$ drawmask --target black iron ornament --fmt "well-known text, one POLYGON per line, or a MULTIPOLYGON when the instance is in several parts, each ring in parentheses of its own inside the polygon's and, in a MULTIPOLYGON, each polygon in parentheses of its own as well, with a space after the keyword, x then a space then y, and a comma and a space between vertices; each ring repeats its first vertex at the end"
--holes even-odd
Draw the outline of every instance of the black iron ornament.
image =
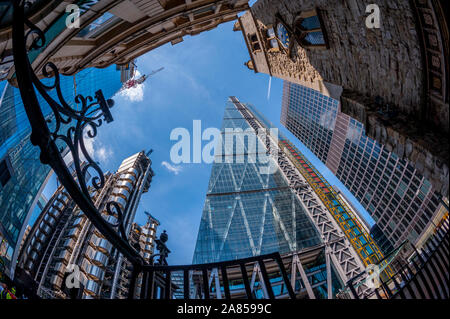
POLYGON ((138 269, 142 267, 145 262, 139 254, 127 241, 122 210, 118 203, 114 202, 107 203, 106 208, 107 213, 114 216, 115 222, 105 220, 94 204, 91 198, 92 190, 100 190, 105 184, 105 177, 99 165, 92 158, 85 146, 85 139, 97 137, 97 130, 104 122, 109 123, 113 118, 109 109, 115 104, 112 100, 105 100, 101 90, 97 90, 94 97, 89 96, 77 95, 72 106, 65 100, 60 85, 60 77, 57 67, 51 62, 46 63, 42 71, 44 78, 53 79, 52 84, 45 84, 41 82, 35 73, 28 58, 28 51, 40 49, 45 46, 46 41, 44 32, 26 18, 24 12, 24 7, 28 5, 26 1, 13 1, 13 46, 14 64, 17 81, 26 113, 31 125, 31 142, 40 148, 40 159, 42 163, 50 165, 67 191, 78 206, 86 215, 97 229, 138 269), (72 155, 75 169, 73 176, 63 159, 63 153, 66 149, 72 155), (37 92, 50 107, 52 112, 51 116, 44 117, 41 107, 37 98, 37 92), (92 177, 89 186, 86 178, 88 171, 92 177), (57 100, 50 96, 49 92, 56 92, 57 100))
MULTIPOLYGON (((113 105, 112 100, 105 100, 101 90, 97 91, 94 97, 79 95, 75 96, 74 107, 65 101, 60 86, 60 77, 57 67, 52 63, 47 63, 42 70, 43 77, 54 80, 50 85, 42 83, 34 72, 28 57, 28 51, 43 48, 46 42, 45 33, 25 18, 24 7, 27 1, 13 1, 13 49, 16 77, 24 107, 31 126, 31 143, 40 148, 40 159, 42 163, 48 165, 53 169, 59 180, 81 211, 85 214, 92 224, 132 265, 128 298, 133 298, 138 276, 142 273, 141 298, 152 298, 153 279, 155 274, 164 272, 164 298, 170 298, 172 283, 171 274, 175 271, 183 271, 184 296, 189 299, 190 285, 190 272, 201 269, 205 299, 210 299, 208 284, 208 272, 213 268, 220 269, 224 284, 225 299, 231 299, 230 286, 232 282, 227 279, 227 266, 239 265, 242 272, 246 263, 256 262, 260 265, 265 284, 268 289, 269 298, 273 299, 274 295, 264 263, 268 259, 276 260, 291 299, 295 296, 279 253, 211 264, 180 266, 168 266, 166 258, 170 252, 166 245, 168 238, 165 230, 156 241, 158 254, 151 256, 152 264, 148 264, 140 254, 138 245, 133 247, 129 244, 125 231, 122 209, 117 202, 106 203, 107 219, 114 215, 113 222, 105 219, 94 204, 91 197, 92 190, 98 190, 106 184, 103 172, 87 151, 84 142, 85 138, 94 138, 103 122, 110 123, 113 119, 109 110, 113 105), (51 108, 52 116, 45 117, 37 98, 37 92, 51 108), (73 175, 64 161, 65 149, 69 151, 73 158, 75 170, 73 175), (86 178, 88 170, 96 172, 89 186, 86 178), (51 91, 56 92, 57 101, 49 95, 51 91), (153 259, 159 255, 158 261, 153 266, 153 259), (82 157, 86 164, 81 164, 82 157)), ((247 298, 252 298, 248 276, 242 273, 246 288, 247 298)))
POLYGON ((162 234, 161 232, 160 238, 155 240, 156 246, 156 248, 159 252, 159 254, 155 254, 151 256, 151 262, 153 265, 153 259, 158 256, 159 256, 158 262, 155 264, 160 265, 168 265, 167 260, 166 260, 168 256, 171 251, 167 248, 166 243, 168 239, 168 236, 165 229, 162 234))

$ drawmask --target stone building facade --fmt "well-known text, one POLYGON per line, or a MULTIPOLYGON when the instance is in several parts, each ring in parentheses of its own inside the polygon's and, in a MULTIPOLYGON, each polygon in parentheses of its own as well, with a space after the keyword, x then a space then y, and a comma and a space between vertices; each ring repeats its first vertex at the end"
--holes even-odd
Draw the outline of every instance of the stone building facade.
MULTIPOLYGON (((103 68, 112 64, 125 65, 147 52, 169 42, 173 45, 183 41, 184 36, 197 34, 214 28, 218 25, 236 19, 238 13, 249 8, 247 0, 110 0, 88 1, 41 1, 36 1, 35 9, 28 12, 29 20, 46 33, 46 42, 43 48, 33 54, 31 61, 38 74, 42 76, 42 68, 48 62, 53 62, 63 75, 72 75, 83 69, 91 67, 103 68), (69 15, 74 14, 68 5, 77 5, 79 9, 79 27, 67 27, 70 23, 76 21, 69 15)), ((14 66, 12 60, 12 42, 11 19, 7 19, 11 14, 12 9, 6 5, 0 5, 0 18, 5 13, 6 19, 0 19, 0 79, 7 79, 14 83, 14 66)))
POLYGON ((309 0, 293 1, 283 0, 279 1, 259 0, 235 24, 234 30, 242 31, 251 59, 245 64, 251 69, 317 90, 326 95, 340 100, 342 111, 365 124, 366 134, 397 154, 400 158, 408 160, 426 177, 431 180, 435 189, 444 194, 448 194, 448 141, 447 136, 449 124, 448 101, 448 26, 443 14, 445 3, 435 0, 401 0, 395 1, 381 0, 367 1, 309 0), (376 4, 380 14, 380 28, 370 28, 365 25, 372 11, 366 12, 368 4, 376 4))

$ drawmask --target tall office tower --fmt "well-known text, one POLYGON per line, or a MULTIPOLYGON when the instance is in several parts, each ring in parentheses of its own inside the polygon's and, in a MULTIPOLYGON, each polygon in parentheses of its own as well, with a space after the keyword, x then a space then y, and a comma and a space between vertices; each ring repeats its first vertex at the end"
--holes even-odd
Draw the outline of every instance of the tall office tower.
MULTIPOLYGON (((7 243, 6 255, 2 255, 8 265, 8 274, 13 278, 15 265, 13 261, 17 260, 20 242, 29 219, 39 199, 39 195, 42 191, 51 174, 50 166, 42 165, 39 159, 39 148, 31 144, 30 139, 31 129, 20 94, 18 89, 3 81, 0 85, 0 215, 0 234, 7 243)), ((60 81, 61 90, 66 102, 75 107, 74 100, 77 94, 94 96, 95 90, 102 89, 105 98, 110 98, 122 87, 121 76, 121 70, 116 70, 115 65, 104 69, 86 69, 74 76, 61 76, 60 81)), ((53 117, 51 109, 42 97, 38 94, 38 99, 44 114, 49 120, 53 117)), ((52 91, 50 95, 58 101, 56 93, 52 91)), ((51 84, 51 80, 43 80, 44 83, 51 84)))
POLYGON ((372 226, 370 230, 370 234, 371 236, 383 252, 387 254, 388 253, 394 250, 395 248, 385 233, 382 229, 378 224, 376 224, 372 226))
POLYGON ((283 0, 258 0, 236 22, 233 30, 241 32, 250 57, 246 66, 256 73, 263 73, 314 89, 341 102, 342 111, 365 125, 366 135, 388 148, 401 159, 409 161, 414 168, 423 175, 428 177, 435 190, 447 197, 449 188, 449 144, 441 142, 447 139, 449 128, 449 66, 448 51, 449 47, 448 20, 444 10, 449 7, 446 1, 424 0, 374 0, 370 3, 354 0, 305 0, 301 1, 283 0), (379 16, 379 24, 373 23, 379 16))
MULTIPOLYGON (((150 214, 146 212, 148 218, 147 222, 144 226, 140 226, 136 223, 133 223, 131 227, 128 240, 131 246, 135 247, 139 247, 139 252, 147 263, 151 263, 151 256, 153 255, 155 248, 156 231, 160 223, 157 219, 150 214)), ((111 297, 111 299, 124 299, 128 297, 129 291, 132 265, 129 261, 125 260, 120 264, 120 276, 116 279, 117 281, 113 290, 116 289, 115 293, 111 297)), ((135 297, 139 299, 142 283, 142 275, 137 278, 135 293, 135 297)))
POLYGON ((341 202, 332 188, 319 173, 289 141, 275 130, 274 126, 263 117, 253 106, 239 102, 235 97, 231 97, 226 107, 222 126, 221 139, 216 151, 193 259, 193 264, 223 261, 276 252, 284 254, 305 250, 320 245, 325 245, 338 276, 344 283, 367 265, 381 259, 382 254, 350 210, 341 202), (267 134, 272 129, 273 135, 267 134))
POLYGON ((361 224, 370 235, 382 252, 386 254, 392 251, 394 247, 378 225, 379 224, 370 225, 365 217, 361 213, 357 208, 355 208, 348 198, 344 194, 344 193, 340 191, 338 187, 334 186, 332 187, 338 191, 338 194, 342 201, 346 203, 350 207, 361 224))
POLYGON ((312 89, 285 81, 284 84, 281 117, 281 123, 320 159, 341 181, 360 202, 378 224, 372 232, 385 252, 400 244, 407 238, 413 244, 417 243, 437 214, 441 214, 440 203, 441 195, 435 191, 428 180, 414 169, 408 162, 399 158, 385 147, 365 135, 363 125, 347 115, 340 112, 339 102, 312 89))
MULTIPOLYGON (((35 282, 37 287, 37 293, 43 297, 66 298, 65 277, 74 265, 79 266, 81 283, 80 298, 110 298, 113 284, 120 274, 120 262, 121 256, 91 223, 66 192, 63 187, 59 187, 54 194, 34 225, 28 237, 20 256, 19 265, 35 282)), ((142 151, 124 160, 115 174, 109 173, 105 175, 105 186, 97 191, 92 191, 92 197, 95 204, 106 220, 112 223, 117 223, 116 212, 108 213, 106 207, 107 203, 112 201, 118 203, 122 210, 125 230, 129 234, 141 194, 148 191, 154 174, 151 168, 151 162, 146 153, 142 151)))

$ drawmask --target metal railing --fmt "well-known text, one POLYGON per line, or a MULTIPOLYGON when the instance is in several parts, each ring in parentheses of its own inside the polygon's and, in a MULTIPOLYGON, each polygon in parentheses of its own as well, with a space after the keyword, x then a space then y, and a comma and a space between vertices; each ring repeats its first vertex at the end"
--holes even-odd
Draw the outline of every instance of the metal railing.
POLYGON ((282 296, 288 298, 295 299, 295 294, 288 276, 282 259, 279 253, 275 253, 235 260, 204 264, 178 266, 156 265, 143 266, 141 273, 133 272, 131 280, 131 287, 129 296, 133 296, 134 284, 138 275, 142 274, 143 282, 143 286, 140 296, 141 299, 172 299, 174 293, 176 289, 182 289, 184 299, 228 299, 239 298, 256 299, 255 291, 251 285, 251 281, 249 275, 256 264, 263 276, 259 285, 264 291, 263 296, 268 299, 276 299, 271 280, 272 273, 276 273, 281 275, 281 282, 283 286, 280 290, 288 292, 282 296), (182 280, 174 281, 172 274, 181 273, 182 280), (155 280, 155 276, 159 276, 159 280, 155 280))
POLYGON ((31 143, 41 149, 40 158, 42 163, 51 166, 59 180, 71 197, 92 223, 117 249, 137 267, 141 267, 145 262, 139 254, 128 242, 124 232, 122 211, 117 203, 109 202, 107 206, 109 214, 118 216, 119 222, 113 225, 103 218, 93 202, 88 189, 91 187, 98 190, 104 186, 105 180, 103 172, 87 151, 84 142, 84 138, 94 138, 97 134, 97 129, 104 123, 113 121, 109 108, 113 106, 113 101, 105 99, 101 90, 97 90, 94 97, 78 94, 74 102, 79 107, 75 108, 64 100, 60 85, 60 77, 57 67, 51 62, 47 63, 42 70, 45 77, 51 78, 55 81, 50 85, 43 84, 36 75, 31 65, 28 55, 29 51, 38 50, 44 46, 46 41, 44 32, 29 21, 25 16, 25 8, 30 4, 26 1, 11 1, 13 5, 13 50, 15 74, 26 113, 31 126, 31 143), (37 98, 37 92, 45 100, 52 110, 52 120, 47 120, 44 116, 37 98), (70 150, 75 166, 75 176, 73 176, 63 159, 63 151, 66 147, 70 150), (91 180, 91 185, 87 185, 87 178, 88 170, 97 174, 91 180), (85 167, 81 166, 81 157, 85 158, 87 163, 85 167), (56 92, 58 101, 50 96, 51 91, 56 92))
MULTIPOLYGON (((362 298, 367 299, 449 299, 449 223, 448 219, 436 230, 436 233, 427 241, 425 245, 420 251, 416 250, 414 254, 405 262, 399 260, 396 266, 397 271, 393 275, 388 278, 378 278, 379 284, 374 287, 370 293, 363 296, 357 295, 355 287, 367 273, 365 272, 354 277, 347 282, 347 285, 352 294, 353 298, 358 299, 362 298)), ((405 242, 385 257, 390 258, 398 253, 405 244, 405 242)))
MULTIPOLYGON (((271 261, 277 264, 289 297, 295 297, 279 253, 211 264, 178 266, 168 266, 164 259, 170 251, 163 245, 158 248, 160 257, 158 265, 148 264, 134 247, 129 244, 124 229, 124 222, 121 209, 117 203, 111 201, 106 205, 109 213, 118 217, 119 223, 112 224, 102 217, 95 204, 88 189, 100 190, 105 184, 105 178, 100 168, 87 152, 84 142, 84 138, 95 138, 97 131, 104 121, 108 123, 114 120, 109 110, 114 101, 105 99, 101 90, 97 91, 94 97, 78 94, 74 101, 79 107, 75 108, 64 100, 60 85, 60 76, 57 68, 51 61, 45 65, 42 72, 45 77, 55 79, 51 85, 45 85, 38 78, 30 63, 28 52, 42 48, 46 41, 44 32, 29 21, 24 14, 28 1, 11 1, 13 5, 13 49, 15 73, 26 113, 31 126, 31 143, 40 148, 40 159, 42 163, 51 167, 69 195, 101 234, 132 264, 131 276, 129 286, 129 299, 134 297, 138 275, 142 276, 140 297, 145 299, 163 297, 168 299, 177 287, 172 281, 171 272, 183 271, 184 297, 188 299, 196 296, 190 294, 190 286, 201 287, 192 281, 198 279, 197 273, 200 272, 203 283, 202 297, 209 300, 211 296, 207 279, 213 269, 220 269, 220 279, 223 284, 224 298, 231 299, 230 284, 227 272, 228 268, 238 267, 242 272, 237 277, 242 278, 247 298, 253 297, 246 269, 246 264, 257 263, 261 272, 268 298, 275 298, 266 268, 266 263, 271 261), (52 109, 52 121, 45 118, 37 97, 38 92, 52 109), (67 147, 71 153, 76 170, 73 176, 63 159, 63 151, 67 147), (87 185, 87 174, 89 168, 97 174, 91 180, 91 185, 87 185), (57 92, 58 101, 50 96, 49 91, 57 92), (81 156, 86 160, 85 167, 81 166, 81 156), (156 294, 155 288, 160 289, 161 293, 156 294)), ((56 297, 53 293, 45 291, 47 297, 56 297)), ((231 276, 236 279, 236 271, 231 276)))

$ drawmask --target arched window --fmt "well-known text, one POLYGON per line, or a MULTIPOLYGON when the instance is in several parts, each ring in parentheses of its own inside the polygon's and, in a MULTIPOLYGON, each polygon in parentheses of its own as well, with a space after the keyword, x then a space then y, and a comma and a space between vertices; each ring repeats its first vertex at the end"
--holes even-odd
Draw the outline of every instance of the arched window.
POLYGON ((306 31, 310 31, 315 30, 319 31, 321 30, 320 23, 319 19, 317 15, 313 16, 312 16, 305 18, 301 18, 301 21, 299 21, 299 27, 306 31))
POLYGON ((298 42, 300 45, 306 48, 321 48, 323 49, 328 48, 328 43, 325 31, 323 27, 322 20, 320 14, 317 10, 310 10, 312 11, 303 12, 295 19, 294 26, 294 32, 298 42))

